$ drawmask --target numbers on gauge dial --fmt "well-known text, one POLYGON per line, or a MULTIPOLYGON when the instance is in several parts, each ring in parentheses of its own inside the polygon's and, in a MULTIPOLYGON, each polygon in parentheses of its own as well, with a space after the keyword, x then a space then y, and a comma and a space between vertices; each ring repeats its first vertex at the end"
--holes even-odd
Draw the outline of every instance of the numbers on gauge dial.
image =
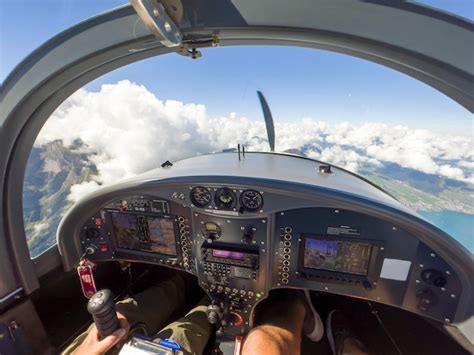
POLYGON ((255 211, 261 209, 263 206, 263 202, 264 202, 262 194, 255 190, 246 190, 241 193, 240 198, 240 202, 243 208, 247 210, 248 211, 255 211))
POLYGON ((190 197, 193 204, 198 207, 206 207, 210 205, 211 204, 212 196, 210 191, 205 187, 199 186, 195 186, 191 191, 190 197))

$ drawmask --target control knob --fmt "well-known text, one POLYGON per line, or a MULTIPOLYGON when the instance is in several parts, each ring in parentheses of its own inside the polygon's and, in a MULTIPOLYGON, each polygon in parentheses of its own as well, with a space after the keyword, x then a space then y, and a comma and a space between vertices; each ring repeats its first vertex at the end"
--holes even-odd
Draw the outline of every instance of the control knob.
POLYGON ((245 228, 243 234, 241 241, 245 244, 251 244, 253 240, 255 229, 255 228, 249 226, 245 228))
POLYGON ((207 319, 209 323, 214 324, 218 323, 222 317, 223 313, 221 308, 219 305, 215 304, 210 304, 212 305, 209 305, 207 310, 206 313, 207 319))
POLYGON ((424 289, 417 292, 417 307, 422 310, 425 311, 429 310, 431 308, 436 304, 438 300, 436 296, 432 290, 428 289, 424 289))
POLYGON ((446 285, 447 281, 445 277, 440 271, 433 269, 426 269, 428 270, 424 270, 421 274, 421 277, 423 281, 430 285, 433 285, 437 287, 443 287, 446 285))
POLYGON ((210 243, 220 238, 222 231, 219 225, 215 223, 211 222, 207 222, 204 224, 203 231, 203 235, 207 242, 210 243))

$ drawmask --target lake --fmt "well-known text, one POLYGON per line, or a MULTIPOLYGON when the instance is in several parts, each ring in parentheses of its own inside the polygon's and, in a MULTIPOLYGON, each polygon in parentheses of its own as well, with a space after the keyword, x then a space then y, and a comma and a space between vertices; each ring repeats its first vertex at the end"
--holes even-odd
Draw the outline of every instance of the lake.
POLYGON ((472 253, 474 253, 474 215, 451 211, 444 210, 439 212, 422 211, 418 211, 419 214, 454 238, 467 248, 472 253))

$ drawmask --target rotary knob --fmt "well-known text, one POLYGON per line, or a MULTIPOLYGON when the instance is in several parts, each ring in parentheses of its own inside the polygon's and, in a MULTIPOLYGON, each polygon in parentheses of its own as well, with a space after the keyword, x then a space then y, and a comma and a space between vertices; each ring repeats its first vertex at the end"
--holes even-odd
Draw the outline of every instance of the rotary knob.
POLYGON ((253 240, 256 229, 250 226, 249 226, 245 228, 241 239, 242 243, 247 244, 251 244, 253 240))
POLYGON ((222 317, 223 313, 220 306, 215 304, 210 304, 212 305, 209 305, 207 310, 206 313, 207 319, 209 323, 214 324, 218 323, 222 317))
POLYGON ((439 271, 434 269, 426 269, 428 270, 424 270, 421 274, 421 277, 423 281, 430 285, 433 285, 437 287, 443 287, 446 285, 447 281, 446 277, 439 271))
POLYGON ((433 307, 438 301, 437 297, 436 296, 432 290, 428 289, 424 289, 417 292, 417 307, 422 310, 426 311, 433 307))

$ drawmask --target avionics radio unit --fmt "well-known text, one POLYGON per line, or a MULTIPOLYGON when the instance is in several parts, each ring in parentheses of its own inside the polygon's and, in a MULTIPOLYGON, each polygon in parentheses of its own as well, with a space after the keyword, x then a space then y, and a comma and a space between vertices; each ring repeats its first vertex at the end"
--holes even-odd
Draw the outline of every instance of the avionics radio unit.
POLYGON ((202 247, 203 270, 206 275, 218 276, 219 277, 234 277, 242 279, 250 279, 256 282, 257 278, 257 271, 259 267, 259 249, 255 246, 239 245, 215 242, 211 243, 205 242, 202 247))
POLYGON ((209 263, 214 263, 238 266, 252 269, 257 271, 259 263, 259 251, 258 247, 251 245, 232 244, 216 242, 209 243, 205 242, 202 246, 202 260, 209 263))

